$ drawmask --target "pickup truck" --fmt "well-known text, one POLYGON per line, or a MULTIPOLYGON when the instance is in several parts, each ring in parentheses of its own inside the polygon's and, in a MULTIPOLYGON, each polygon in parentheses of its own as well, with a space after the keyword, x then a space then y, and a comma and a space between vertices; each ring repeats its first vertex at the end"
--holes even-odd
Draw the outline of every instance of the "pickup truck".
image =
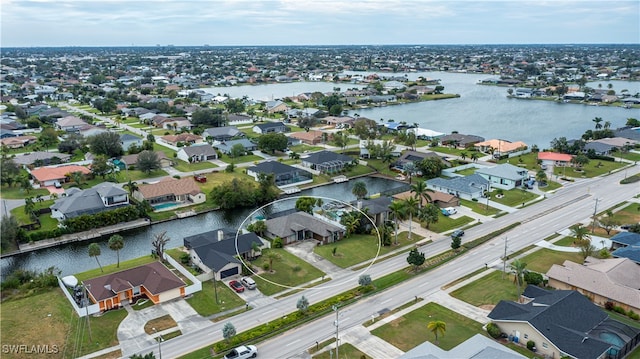
POLYGON ((255 358, 257 355, 257 347, 253 345, 244 345, 235 348, 225 355, 223 359, 238 359, 255 358))

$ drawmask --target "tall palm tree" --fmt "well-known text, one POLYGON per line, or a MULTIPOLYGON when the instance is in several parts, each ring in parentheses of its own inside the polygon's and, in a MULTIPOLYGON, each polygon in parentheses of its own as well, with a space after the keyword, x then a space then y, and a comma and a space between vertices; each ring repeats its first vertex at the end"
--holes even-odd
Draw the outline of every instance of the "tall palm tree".
POLYGON ((428 203, 432 202, 432 198, 429 194, 429 192, 433 193, 434 191, 428 188, 425 181, 419 181, 412 185, 409 192, 414 193, 414 197, 418 200, 418 209, 422 208, 422 201, 423 199, 428 203))
POLYGON ((398 221, 403 219, 405 218, 404 203, 401 201, 396 200, 392 202, 389 206, 390 211, 393 216, 395 225, 395 244, 398 245, 398 231, 399 233, 398 221))
POLYGON ((602 128, 602 124, 600 123, 604 120, 600 117, 595 117, 595 118, 591 120, 595 123, 595 129, 598 130, 602 128))
POLYGON ((524 279, 523 277, 527 263, 524 262, 519 259, 515 259, 510 265, 510 267, 515 275, 514 279, 514 283, 516 283, 518 290, 518 302, 520 302, 521 289, 521 285, 522 287, 524 283, 524 279))
POLYGON ((408 240, 411 240, 412 230, 412 221, 413 215, 417 214, 418 212, 418 200, 414 197, 410 197, 405 199, 403 204, 405 208, 404 210, 407 216, 408 216, 409 224, 409 229, 408 240))
POLYGON ((585 241, 590 239, 589 229, 580 225, 576 225, 570 228, 570 230, 572 235, 576 240, 577 243, 581 243, 585 241))
POLYGON ((116 251, 117 255, 117 266, 119 269, 119 252, 124 246, 124 238, 121 236, 116 234, 111 236, 108 241, 108 245, 109 249, 116 251))
POLYGON ((368 193, 365 182, 361 181, 356 181, 352 189, 352 193, 359 199, 360 199, 364 198, 367 194, 368 193))
POLYGON ((472 152, 470 156, 470 158, 473 162, 477 162, 477 161, 479 157, 478 153, 476 152, 472 152))
POLYGON ((276 261, 281 260, 282 256, 278 253, 273 251, 273 249, 269 249, 264 255, 265 257, 269 262, 269 269, 272 273, 273 269, 273 261, 276 261))
POLYGON ((103 268, 102 268, 100 263, 98 259, 98 257, 101 253, 101 251, 100 246, 96 243, 91 243, 88 248, 89 256, 91 257, 95 257, 96 261, 98 264, 101 270, 101 272, 103 272, 103 268))
POLYGON ((430 331, 435 335, 435 343, 437 344, 439 343, 438 339, 438 335, 444 336, 444 335, 446 331, 446 323, 443 321, 435 320, 437 321, 432 321, 428 323, 427 328, 430 331))
POLYGON ((136 191, 140 188, 137 186, 137 182, 131 181, 129 178, 129 180, 126 184, 122 185, 128 189, 129 195, 130 197, 134 194, 132 193, 136 191))

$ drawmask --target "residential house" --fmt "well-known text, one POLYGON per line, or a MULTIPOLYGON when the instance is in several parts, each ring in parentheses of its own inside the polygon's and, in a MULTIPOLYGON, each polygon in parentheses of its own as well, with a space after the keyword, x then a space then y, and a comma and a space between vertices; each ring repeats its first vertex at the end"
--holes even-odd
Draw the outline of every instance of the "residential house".
POLYGON ((185 296, 185 290, 186 284, 170 270, 160 262, 156 261, 148 264, 114 273, 83 281, 83 285, 87 288, 87 293, 91 301, 99 304, 101 311, 118 308, 126 303, 133 304, 140 298, 147 298, 156 304, 185 296))
POLYGON ((413 125, 409 125, 405 123, 393 122, 387 122, 379 126, 386 128, 389 132, 393 132, 394 133, 399 131, 408 130, 408 129, 413 127, 413 125))
MULTIPOLYGON (((441 208, 456 207, 460 205, 460 199, 453 195, 448 193, 437 191, 430 191, 426 193, 431 199, 431 202, 441 208)), ((393 199, 404 200, 411 197, 415 197, 415 192, 406 191, 393 195, 393 199)), ((421 200, 421 204, 424 206, 428 204, 428 202, 422 196, 421 200)))
POLYGON ((133 197, 139 201, 147 200, 152 206, 167 203, 190 204, 195 204, 202 203, 206 200, 206 196, 191 177, 186 177, 179 179, 169 177, 152 184, 144 184, 138 186, 138 190, 133 193, 133 197))
POLYGON ((87 214, 94 214, 119 208, 129 205, 128 192, 110 182, 105 182, 85 190, 81 190, 77 188, 72 188, 66 191, 66 196, 58 198, 51 207, 51 217, 56 219, 61 222, 67 219, 87 214))
POLYGON ((302 166, 327 174, 331 174, 342 171, 344 167, 355 162, 356 160, 349 156, 329 151, 324 150, 318 152, 312 153, 302 159, 302 166))
POLYGON ((254 177, 255 181, 259 181, 259 176, 261 173, 274 175, 275 185, 279 187, 284 187, 304 184, 312 182, 312 174, 305 170, 275 161, 267 161, 251 167, 247 168, 247 175, 254 177))
POLYGON ((308 239, 313 239, 320 243, 325 244, 336 242, 343 238, 345 234, 345 229, 329 222, 321 219, 305 212, 297 212, 289 215, 269 219, 265 221, 267 228, 265 235, 272 239, 278 237, 282 239, 284 244, 289 244, 308 239))
POLYGON ((289 131, 289 128, 282 122, 266 122, 268 123, 257 124, 253 126, 252 131, 259 134, 274 133, 284 133, 289 131))
POLYGON ((461 198, 470 200, 483 198, 485 193, 490 190, 490 182, 478 174, 474 174, 463 177, 457 177, 449 179, 439 178, 434 178, 426 181, 427 187, 432 190, 444 192, 455 196, 461 198))
POLYGON ((166 135, 159 138, 166 143, 173 146, 178 146, 179 143, 184 144, 191 144, 191 145, 204 142, 201 136, 188 133, 182 133, 177 135, 166 135))
POLYGON ((183 117, 173 117, 162 121, 155 127, 161 127, 165 129, 170 129, 177 130, 186 129, 188 130, 194 127, 191 122, 187 119, 183 117))
POLYGON ((61 130, 68 132, 78 132, 84 127, 89 124, 77 117, 73 116, 67 116, 57 120, 55 124, 56 129, 61 130))
POLYGON ((379 226, 383 226, 390 218, 390 214, 391 212, 389 208, 392 202, 392 197, 384 196, 376 198, 364 199, 353 201, 349 204, 361 211, 365 212, 368 217, 370 218, 374 225, 379 226))
POLYGON ((126 151, 128 151, 131 145, 135 145, 139 148, 141 148, 143 144, 143 139, 137 136, 125 133, 120 135, 120 141, 122 148, 126 151))
POLYGON ((618 258, 627 258, 633 261, 638 264, 640 264, 640 234, 632 232, 621 232, 610 238, 612 244, 612 248, 615 249, 612 253, 612 256, 618 258))
POLYGON ((217 152, 211 145, 204 143, 180 148, 177 153, 177 158, 189 163, 207 161, 217 159, 217 152))
POLYGON ((515 142, 511 142, 506 140, 492 139, 493 140, 484 141, 473 144, 475 148, 484 153, 492 153, 494 157, 499 158, 497 157, 504 156, 516 152, 525 150, 528 146, 523 142, 519 141, 515 142))
MULTIPOLYGON (((140 153, 136 154, 126 155, 112 161, 116 166, 122 170, 135 168, 139 154, 140 153)), ((171 159, 169 159, 163 151, 154 151, 159 161, 162 168, 169 167, 174 165, 174 161, 171 159)))
POLYGON ((259 246, 263 246, 263 242, 255 233, 251 232, 243 234, 240 234, 235 230, 223 228, 191 236, 185 237, 183 241, 185 247, 189 252, 190 259, 192 264, 197 266, 204 272, 206 276, 217 280, 221 280, 233 276, 242 274, 242 260, 247 260, 259 256, 260 252, 253 251, 254 243, 259 246))
POLYGON ((561 358, 567 356, 572 358, 589 359, 602 359, 607 358, 609 354, 616 355, 621 348, 635 337, 635 345, 637 345, 639 329, 631 327, 609 318, 607 313, 577 291, 569 290, 559 290, 549 291, 536 286, 529 285, 522 294, 527 302, 523 303, 501 300, 488 316, 512 341, 525 343, 532 340, 535 344, 537 356, 552 358, 561 358))
POLYGON ((599 259, 587 256, 584 265, 566 260, 562 265, 553 264, 546 274, 549 279, 548 285, 556 289, 569 290, 576 290, 588 298, 593 302, 603 307, 608 302, 621 307, 627 311, 631 310, 640 314, 640 286, 638 285, 640 277, 640 266, 627 258, 621 258, 599 259))
POLYGON ((537 160, 541 161, 541 165, 548 166, 559 166, 563 167, 566 166, 570 166, 573 156, 569 154, 560 153, 554 152, 539 152, 537 155, 537 160))
POLYGON ((322 122, 328 125, 330 125, 334 126, 339 129, 341 128, 345 129, 353 127, 353 126, 355 122, 355 118, 349 117, 344 117, 328 116, 321 119, 322 122))
POLYGON ((429 140, 436 139, 434 138, 439 138, 444 135, 444 133, 435 131, 429 129, 425 129, 417 127, 415 127, 407 129, 407 132, 411 132, 415 134, 418 139, 429 140))
POLYGON ((588 152, 592 151, 597 155, 604 155, 602 156, 609 155, 616 147, 616 146, 609 144, 600 142, 592 141, 587 143, 586 143, 583 149, 584 152, 588 152))
POLYGON ((447 351, 442 349, 433 343, 426 341, 401 355, 396 358, 400 359, 521 359, 528 358, 511 349, 481 334, 477 334, 447 351))
MULTIPOLYGON (((307 132, 296 132, 292 133, 289 137, 300 141, 301 142, 310 145, 315 145, 323 142, 323 132, 316 130, 311 130, 307 132)), ((325 136, 329 137, 328 132, 325 136)))
POLYGON ((109 132, 104 126, 98 126, 88 125, 83 127, 78 131, 77 131, 82 137, 87 138, 91 136, 97 135, 102 133, 109 132))
POLYGON ((246 124, 252 123, 253 121, 252 117, 244 115, 238 114, 227 114, 226 116, 227 122, 227 124, 235 125, 246 124))
POLYGON ((211 140, 216 141, 227 141, 233 139, 237 137, 244 137, 244 133, 234 126, 225 126, 223 127, 218 127, 208 128, 204 131, 203 135, 207 139, 211 138, 211 140))
POLYGON ((231 150, 235 145, 239 144, 243 146, 245 153, 250 152, 257 150, 257 144, 246 138, 241 139, 224 141, 220 142, 214 142, 213 147, 223 153, 227 155, 231 153, 231 150))
POLYGON ((458 148, 466 148, 471 147, 475 144, 481 142, 485 140, 483 137, 474 135, 466 135, 457 133, 453 133, 449 135, 445 135, 439 138, 441 144, 450 146, 458 148))
POLYGON ((492 187, 499 188, 506 190, 509 190, 514 188, 523 186, 529 178, 529 174, 527 169, 509 164, 510 163, 505 163, 493 167, 479 168, 474 173, 481 176, 490 182, 492 187))
POLYGON ((31 175, 38 184, 43 187, 52 186, 57 183, 64 183, 68 181, 71 174, 75 172, 79 172, 86 176, 92 172, 87 167, 78 165, 64 165, 57 167, 41 167, 30 170, 31 175))
POLYGON ((638 141, 621 137, 615 137, 611 138, 604 138, 595 140, 590 143, 600 143, 605 145, 612 146, 610 151, 614 149, 618 150, 622 150, 626 147, 631 148, 640 142, 638 141))
POLYGON ((288 110, 288 106, 283 102, 279 100, 275 100, 273 101, 269 101, 265 103, 265 110, 269 113, 285 112, 288 110))
POLYGON ((28 135, 23 135, 21 136, 9 137, 0 139, 0 144, 5 147, 12 149, 21 148, 33 143, 37 142, 37 137, 28 135))
MULTIPOLYGON (((383 140, 360 140, 359 144, 360 156, 362 158, 371 158, 370 149, 371 146, 382 146, 386 142, 390 142, 383 140)), ((398 145, 391 143, 393 147, 391 151, 391 157, 400 157, 402 152, 402 147, 398 145)))
POLYGON ((38 151, 34 152, 26 153, 22 154, 18 154, 12 159, 15 163, 24 167, 31 166, 39 167, 42 166, 48 166, 54 164, 66 163, 71 159, 71 155, 65 153, 53 152, 47 152, 38 151))
POLYGON ((405 171, 404 166, 408 163, 414 163, 420 162, 427 158, 436 158, 440 160, 445 166, 450 167, 451 163, 438 155, 434 152, 429 151, 427 152, 421 152, 417 151, 407 150, 402 153, 402 154, 398 159, 393 165, 393 167, 403 172, 405 171))

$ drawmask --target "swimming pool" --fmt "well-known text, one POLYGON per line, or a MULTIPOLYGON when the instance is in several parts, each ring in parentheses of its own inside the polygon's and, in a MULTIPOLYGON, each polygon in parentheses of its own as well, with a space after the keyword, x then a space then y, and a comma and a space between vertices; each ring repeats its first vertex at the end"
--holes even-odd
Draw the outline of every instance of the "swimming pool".
POLYGON ((156 210, 166 209, 169 208, 177 206, 180 203, 174 202, 169 202, 167 203, 161 203, 156 205, 152 205, 152 207, 156 210))
POLYGON ((608 332, 600 332, 599 337, 608 343, 613 345, 618 349, 622 348, 625 344, 625 343, 619 336, 614 333, 608 332))

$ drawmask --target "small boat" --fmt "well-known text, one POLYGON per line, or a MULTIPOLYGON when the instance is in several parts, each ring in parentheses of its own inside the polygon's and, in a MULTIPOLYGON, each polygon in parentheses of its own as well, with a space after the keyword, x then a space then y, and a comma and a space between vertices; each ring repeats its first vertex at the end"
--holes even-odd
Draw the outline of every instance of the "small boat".
POLYGON ((65 285, 66 286, 70 288, 75 288, 78 284, 78 280, 75 276, 71 275, 70 276, 66 276, 61 279, 62 281, 65 285))

